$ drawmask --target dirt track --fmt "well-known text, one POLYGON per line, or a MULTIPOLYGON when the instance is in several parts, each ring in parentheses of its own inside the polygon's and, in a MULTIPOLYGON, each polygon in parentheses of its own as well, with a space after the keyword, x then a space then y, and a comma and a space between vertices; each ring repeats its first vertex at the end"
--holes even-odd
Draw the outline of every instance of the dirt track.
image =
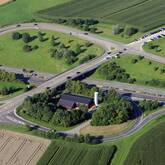
POLYGON ((21 134, 9 131, 4 130, 0 130, 0 165, 35 165, 39 159, 45 151, 50 143, 50 142, 51 141, 40 138, 32 136, 21 134))

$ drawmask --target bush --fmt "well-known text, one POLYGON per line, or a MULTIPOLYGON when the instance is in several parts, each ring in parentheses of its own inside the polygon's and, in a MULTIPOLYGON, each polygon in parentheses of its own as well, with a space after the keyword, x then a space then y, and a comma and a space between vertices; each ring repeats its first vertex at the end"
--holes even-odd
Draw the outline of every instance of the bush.
POLYGON ((140 102, 139 105, 142 110, 143 108, 143 111, 151 111, 156 109, 162 106, 162 104, 157 101, 148 100, 144 100, 140 102))
POLYGON ((30 34, 27 33, 23 33, 22 36, 22 40, 26 43, 30 42, 31 41, 31 37, 30 34))
POLYGON ((139 61, 136 59, 132 59, 131 62, 133 64, 137 63, 139 61))
POLYGON ((138 58, 140 60, 144 59, 144 56, 139 55, 138 58))
POLYGON ((14 40, 18 40, 22 38, 22 34, 21 34, 18 32, 14 32, 12 35, 12 39, 14 40))
POLYGON ((36 44, 35 47, 34 45, 32 49, 35 50, 39 48, 38 44, 37 46, 36 44))
POLYGON ((116 35, 122 33, 124 30, 124 26, 122 25, 116 24, 118 25, 113 26, 112 31, 113 34, 116 35))
POLYGON ((32 47, 28 45, 24 45, 23 48, 23 49, 25 52, 29 52, 32 51, 32 47))
POLYGON ((138 31, 138 29, 131 27, 126 27, 124 33, 126 34, 124 35, 130 36, 137 33, 138 31))

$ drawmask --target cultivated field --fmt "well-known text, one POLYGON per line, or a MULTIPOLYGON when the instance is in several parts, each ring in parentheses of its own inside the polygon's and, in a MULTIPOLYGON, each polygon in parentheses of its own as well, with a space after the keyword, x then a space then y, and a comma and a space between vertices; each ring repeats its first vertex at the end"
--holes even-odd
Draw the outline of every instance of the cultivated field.
POLYGON ((0 164, 3 165, 35 165, 39 159, 45 151, 50 143, 50 141, 32 136, 26 135, 21 134, 9 131, 3 130, 1 128, 0 133, 0 164))
POLYGON ((137 27, 142 31, 146 31, 161 25, 165 24, 165 5, 164 0, 121 0, 112 0, 114 1, 106 0, 96 0, 92 4, 90 0, 80 0, 82 1, 73 0, 73 1, 66 3, 62 5, 53 7, 49 9, 40 12, 38 13, 42 16, 53 18, 58 17, 82 17, 86 18, 88 17, 97 18, 102 20, 111 21, 117 23, 123 23, 130 24, 137 27))
POLYGON ((2 5, 11 1, 12 0, 0 0, 0 5, 2 5))
POLYGON ((38 165, 83 165, 109 165, 116 151, 116 147, 114 146, 105 146, 101 145, 97 146, 93 146, 85 144, 80 144, 69 142, 65 142, 55 141, 53 142, 52 142, 45 153, 41 158, 38 163, 38 165))
POLYGON ((139 164, 144 165, 164 165, 165 161, 164 151, 165 147, 164 141, 165 137, 165 122, 163 122, 152 129, 137 140, 134 144, 130 151, 124 164, 127 165, 139 164))

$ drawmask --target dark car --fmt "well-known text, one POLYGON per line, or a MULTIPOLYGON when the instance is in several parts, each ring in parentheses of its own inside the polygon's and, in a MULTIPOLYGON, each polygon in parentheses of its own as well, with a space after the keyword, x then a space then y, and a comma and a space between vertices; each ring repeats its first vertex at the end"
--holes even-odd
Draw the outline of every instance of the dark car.
POLYGON ((67 78, 68 80, 72 78, 71 76, 67 76, 67 78))
POLYGON ((16 27, 20 27, 22 25, 18 24, 17 23, 16 27))

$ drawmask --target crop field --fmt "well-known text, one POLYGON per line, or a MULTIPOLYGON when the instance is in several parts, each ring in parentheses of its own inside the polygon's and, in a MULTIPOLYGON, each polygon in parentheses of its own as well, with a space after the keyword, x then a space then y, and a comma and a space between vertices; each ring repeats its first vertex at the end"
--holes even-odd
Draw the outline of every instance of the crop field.
MULTIPOLYGON (((0 6, 0 26, 20 22, 32 20, 34 17, 34 13, 40 10, 50 7, 65 3, 66 2, 70 1, 68 0, 17 0, 11 3, 0 6)), ((2 0, 0 1, 4 1, 6 0, 2 0)))
POLYGON ((0 132, 0 164, 3 165, 32 165, 36 164, 39 159, 45 151, 50 143, 50 141, 36 137, 21 134, 12 132, 11 131, 7 131, 3 129, 1 129, 0 132))
POLYGON ((72 164, 79 165, 109 165, 115 153, 116 149, 116 147, 114 146, 92 146, 85 144, 79 144, 68 142, 53 141, 50 145, 47 150, 44 154, 39 161, 37 165, 74 165, 72 164))
POLYGON ((49 18, 62 17, 74 17, 95 18, 107 21, 111 21, 117 23, 122 23, 129 24, 133 26, 137 27, 142 31, 146 31, 162 25, 165 24, 165 5, 164 0, 121 0, 112 0, 114 1, 106 0, 96 0, 92 4, 90 0, 83 0, 79 1, 77 0, 73 0, 73 1, 66 3, 62 5, 56 6, 39 12, 39 15, 43 17, 49 18))
POLYGON ((165 122, 163 122, 155 127, 145 134, 140 137, 134 144, 131 149, 124 164, 127 165, 137 164, 146 165, 156 165, 156 164, 160 165, 164 165, 165 160, 164 153, 165 143, 164 145, 165 133, 165 122))
MULTIPOLYGON (((77 61, 72 65, 67 64, 64 59, 56 59, 51 57, 50 53, 50 49, 52 48, 50 43, 51 39, 52 34, 53 35, 62 43, 70 47, 69 49, 74 50, 77 44, 78 44, 82 45, 86 43, 86 41, 80 39, 66 34, 50 31, 44 30, 41 32, 45 34, 44 38, 47 38, 47 40, 43 42, 40 42, 38 38, 37 38, 29 43, 29 45, 33 46, 37 45, 39 48, 30 52, 25 52, 23 51, 23 47, 25 44, 21 39, 15 42, 12 38, 12 33, 9 33, 4 35, 0 37, 0 64, 5 65, 11 67, 22 68, 31 69, 36 71, 54 73, 58 73, 79 65, 79 61, 77 61)), ((83 58, 90 54, 94 54, 98 56, 102 55, 104 51, 103 50, 102 48, 94 44, 91 46, 85 51, 79 54, 79 59, 83 58)), ((28 33, 32 36, 36 36, 37 35, 39 31, 37 30, 26 30, 22 31, 18 31, 21 33, 27 32, 28 33)))
MULTIPOLYGON (((134 59, 138 59, 138 57, 136 56, 130 55, 126 55, 128 56, 124 56, 118 59, 114 59, 113 61, 117 63, 121 68, 125 69, 128 74, 130 74, 131 77, 136 78, 136 82, 135 83, 143 85, 145 85, 146 80, 147 81, 151 81, 153 79, 157 79, 163 82, 165 81, 165 73, 161 73, 160 71, 161 67, 163 69, 165 67, 164 64, 159 63, 157 62, 151 61, 151 64, 149 65, 150 60, 146 59, 139 61, 135 64, 134 65, 131 61, 134 59), (156 72, 154 69, 154 68, 159 68, 156 72)), ((104 79, 103 75, 99 75, 97 71, 90 77, 93 79, 104 79)))

